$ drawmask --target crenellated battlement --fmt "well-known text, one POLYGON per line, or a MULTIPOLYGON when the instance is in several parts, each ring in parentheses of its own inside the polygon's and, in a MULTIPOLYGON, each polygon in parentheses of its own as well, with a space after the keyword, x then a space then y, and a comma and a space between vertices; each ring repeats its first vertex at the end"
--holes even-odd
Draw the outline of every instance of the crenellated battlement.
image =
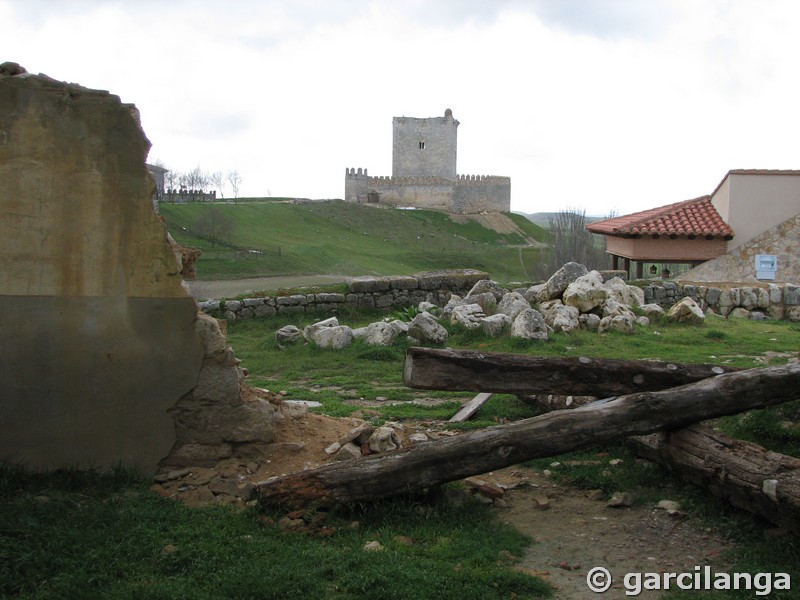
POLYGON ((411 206, 460 213, 493 212, 510 212, 510 177, 473 174, 456 174, 456 133, 459 123, 448 108, 444 116, 422 119, 407 117, 393 117, 393 162, 392 176, 369 176, 366 168, 345 168, 345 200, 349 202, 378 204, 393 206, 411 206))

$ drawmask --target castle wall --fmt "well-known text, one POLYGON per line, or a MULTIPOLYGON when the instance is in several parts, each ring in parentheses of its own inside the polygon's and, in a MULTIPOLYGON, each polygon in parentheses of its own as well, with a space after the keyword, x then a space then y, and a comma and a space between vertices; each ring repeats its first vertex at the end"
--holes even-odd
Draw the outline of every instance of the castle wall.
POLYGON ((459 122, 449 114, 443 117, 423 118, 393 117, 393 154, 392 177, 437 177, 451 180, 456 178, 457 130, 459 122))
POLYGON ((510 212, 510 178, 495 176, 461 175, 453 180, 434 177, 371 177, 366 174, 366 170, 347 169, 345 181, 345 201, 364 204, 373 203, 389 206, 411 206, 424 209, 440 210, 458 213, 496 212, 510 212))
POLYGON ((509 177, 491 176, 478 176, 460 175, 456 181, 455 185, 452 211, 458 213, 501 212, 510 212, 511 183, 509 177))

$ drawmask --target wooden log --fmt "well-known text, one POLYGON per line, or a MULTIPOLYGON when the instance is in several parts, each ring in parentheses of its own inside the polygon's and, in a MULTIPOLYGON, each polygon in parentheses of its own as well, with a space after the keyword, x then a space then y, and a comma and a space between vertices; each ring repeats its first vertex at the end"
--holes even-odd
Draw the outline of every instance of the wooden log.
POLYGON ((629 438, 629 442, 639 455, 660 464, 691 483, 701 486, 712 494, 727 501, 732 505, 758 515, 771 522, 800 534, 800 459, 769 451, 754 443, 733 439, 702 424, 695 424, 682 429, 629 438))
POLYGON ((800 363, 724 374, 668 390, 630 394, 610 400, 601 400, 573 410, 556 411, 528 419, 417 445, 400 452, 331 464, 260 483, 256 487, 261 503, 285 505, 297 508, 310 504, 361 501, 385 497, 422 489, 520 463, 533 458, 552 456, 616 439, 686 426, 698 421, 788 401, 797 397, 800 386, 800 363))
POLYGON ((448 422, 454 423, 455 422, 462 422, 470 419, 491 396, 493 394, 487 393, 480 393, 460 409, 448 422))
POLYGON ((670 388, 739 369, 728 367, 671 363, 658 361, 633 361, 614 359, 592 359, 584 357, 547 357, 462 350, 411 347, 407 352, 404 367, 404 382, 407 386, 420 389, 522 394, 586 395, 603 398, 643 391, 651 391, 670 388))

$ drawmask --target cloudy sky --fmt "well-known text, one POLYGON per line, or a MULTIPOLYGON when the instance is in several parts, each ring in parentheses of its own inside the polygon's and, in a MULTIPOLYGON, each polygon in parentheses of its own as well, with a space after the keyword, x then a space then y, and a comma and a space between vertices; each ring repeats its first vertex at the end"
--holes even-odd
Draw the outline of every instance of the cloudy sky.
POLYGON ((623 214, 711 193, 728 170, 738 168, 798 169, 800 86, 796 61, 800 51, 800 1, 785 0, 0 0, 0 61, 18 61, 26 70, 112 92, 138 107, 152 147, 149 158, 175 170, 238 171, 243 179, 240 196, 343 197, 345 167, 367 167, 371 175, 391 175, 392 116, 439 117, 450 107, 459 122, 458 173, 504 175, 512 177, 512 210, 530 212, 577 209, 592 215, 623 214))

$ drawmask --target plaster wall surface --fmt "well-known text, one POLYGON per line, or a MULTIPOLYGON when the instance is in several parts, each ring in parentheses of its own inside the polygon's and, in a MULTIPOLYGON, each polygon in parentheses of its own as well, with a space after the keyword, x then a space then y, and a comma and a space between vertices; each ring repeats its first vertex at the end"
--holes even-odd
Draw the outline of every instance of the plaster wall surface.
POLYGON ((728 242, 728 249, 733 249, 745 243, 769 229, 800 213, 800 172, 788 172, 792 174, 758 174, 730 173, 711 199, 722 218, 734 229, 734 238, 728 242))
POLYGON ((178 262, 167 242, 166 229, 152 208, 153 183, 144 166, 149 144, 140 127, 136 109, 107 92, 88 89, 40 75, 24 74, 0 78, 0 258, 0 456, 38 468, 62 466, 109 466, 120 462, 151 471, 175 443, 175 427, 167 410, 195 386, 204 354, 203 345, 193 328, 198 308, 183 286, 178 262))

